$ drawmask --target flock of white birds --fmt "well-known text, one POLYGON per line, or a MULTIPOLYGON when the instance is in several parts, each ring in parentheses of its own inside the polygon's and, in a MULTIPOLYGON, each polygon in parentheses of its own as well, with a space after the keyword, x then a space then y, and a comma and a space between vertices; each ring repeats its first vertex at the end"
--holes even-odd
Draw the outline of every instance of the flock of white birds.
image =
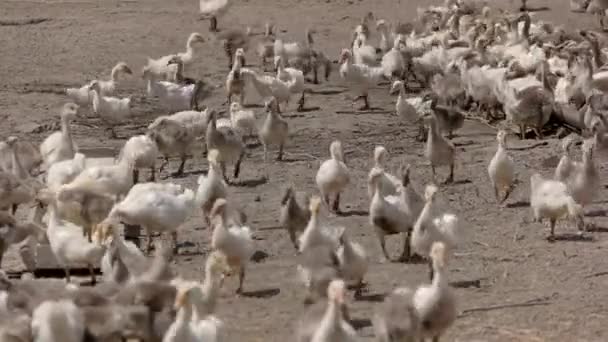
MULTIPOLYGON (((262 70, 246 67, 245 57, 253 40, 251 30, 218 30, 218 21, 232 5, 230 0, 200 0, 201 18, 211 20, 210 33, 222 45, 230 66, 225 85, 229 116, 201 105, 209 95, 209 84, 183 75, 196 59, 195 46, 206 41, 199 32, 189 35, 186 51, 148 60, 142 71, 149 97, 156 97, 171 114, 158 117, 148 126, 147 133, 129 138, 116 158, 90 158, 81 153, 71 134, 71 122, 89 108, 111 131, 131 119, 131 99, 114 97, 120 78, 134 73, 123 61, 113 67, 110 80, 97 80, 65 91, 70 100, 61 110, 61 130, 50 134, 38 148, 11 136, 0 147, 0 247, 0 258, 8 248, 15 245, 28 271, 35 271, 39 246, 50 248, 68 283, 46 279, 10 280, 4 272, 0 278, 0 341, 8 341, 223 341, 227 323, 214 313, 225 276, 238 275, 237 295, 242 293, 247 268, 256 248, 246 216, 230 197, 230 185, 237 185, 241 163, 247 151, 246 140, 258 140, 264 148, 264 163, 269 163, 269 147, 277 147, 279 161, 289 137, 289 121, 281 115, 297 96, 298 112, 305 108, 306 78, 310 74, 316 84, 320 67, 328 80, 333 64, 314 44, 314 28, 306 29, 306 41, 287 42, 275 37, 270 23, 255 48, 262 70), (202 283, 174 275, 169 262, 178 249, 178 232, 195 210, 201 210, 212 235, 202 283), (205 147, 209 171, 198 179, 198 189, 191 189, 169 182, 155 182, 158 157, 165 158, 160 170, 176 155, 182 160, 175 174, 183 174, 186 161, 200 144, 205 147), (171 234, 171 247, 159 241, 152 262, 124 234, 124 225, 139 226, 148 234, 146 251, 151 252, 154 234, 171 234), (100 265, 104 281, 91 288, 71 284, 70 269, 88 267, 94 285, 96 265, 100 265), (259 127, 255 112, 246 106, 246 89, 254 89, 264 101, 265 118, 259 127), (24 223, 14 217, 19 205, 31 204, 30 218, 24 223), (138 183, 140 169, 150 169, 150 182, 138 183), (233 180, 228 179, 226 166, 233 166, 233 180), (269 59, 275 71, 265 73, 269 59)), ((402 287, 394 290, 377 309, 372 320, 377 342, 438 340, 454 322, 458 312, 446 265, 462 237, 462 218, 437 204, 438 183, 435 168, 450 167, 444 184, 454 182, 457 151, 450 139, 468 117, 494 122, 505 118, 524 139, 529 128, 541 140, 546 125, 553 116, 580 131, 584 141, 580 160, 572 152, 577 139, 574 134, 563 139, 563 154, 551 180, 534 173, 530 180, 530 206, 536 219, 550 221, 550 242, 556 238, 554 231, 557 219, 574 219, 581 235, 585 231, 584 208, 592 202, 601 182, 593 153, 603 147, 608 126, 603 110, 607 109, 608 73, 603 67, 607 54, 597 33, 587 31, 570 32, 549 22, 533 22, 525 0, 518 14, 495 10, 480 0, 446 0, 444 5, 419 9, 415 22, 394 24, 366 15, 353 31, 353 39, 339 55, 339 77, 363 104, 362 110, 370 109, 370 89, 389 81, 390 92, 397 95, 396 112, 403 122, 421 127, 419 137, 426 141, 424 152, 436 181, 420 191, 410 178, 410 165, 403 165, 397 176, 384 169, 389 154, 382 145, 374 149, 375 164, 368 174, 369 222, 377 235, 384 259, 389 259, 384 240, 387 235, 403 234, 403 251, 398 261, 428 260, 431 282, 414 288, 402 287), (576 121, 565 119, 564 108, 575 108, 576 121), (418 95, 408 93, 414 84, 423 91, 418 95)), ((336 140, 329 147, 330 158, 322 162, 314 178, 320 194, 301 200, 290 186, 281 201, 280 220, 299 256, 297 268, 305 291, 305 304, 316 303, 296 326, 296 341, 333 342, 361 340, 349 321, 346 287, 353 284, 355 300, 364 291, 369 262, 368 252, 345 231, 319 216, 321 207, 340 215, 340 195, 353 181, 344 159, 342 143, 336 140)), ((516 164, 509 155, 506 130, 498 130, 496 152, 486 168, 499 205, 508 198, 515 185, 516 164)), ((602 27, 606 1, 571 1, 573 11, 597 11, 602 27)))

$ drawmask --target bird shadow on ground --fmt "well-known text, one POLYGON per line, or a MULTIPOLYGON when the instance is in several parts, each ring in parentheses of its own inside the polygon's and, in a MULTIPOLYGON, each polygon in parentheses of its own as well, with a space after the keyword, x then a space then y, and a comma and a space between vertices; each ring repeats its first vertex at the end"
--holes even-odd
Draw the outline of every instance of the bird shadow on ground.
POLYGON ((529 12, 534 12, 549 11, 550 9, 551 8, 546 6, 542 6, 540 7, 528 7, 526 10, 529 12))
POLYGON ((242 294, 244 297, 263 298, 268 298, 273 297, 279 294, 281 289, 277 288, 270 288, 272 289, 267 289, 243 292, 242 294))
POLYGON ((508 208, 518 208, 531 206, 529 201, 516 201, 518 202, 507 203, 506 206, 508 208))
POLYGON ((320 90, 312 90, 311 89, 310 94, 321 95, 334 95, 343 93, 346 90, 334 89, 322 89, 320 90))
POLYGON ((555 234, 553 238, 549 237, 546 239, 550 242, 563 241, 584 242, 593 242, 594 240, 593 236, 574 233, 566 233, 562 234, 555 234))
POLYGON ((449 285, 455 288, 481 288, 481 279, 475 279, 473 280, 463 280, 450 282, 449 285))
POLYGON ((391 111, 384 110, 384 108, 374 107, 367 110, 340 110, 335 112, 336 114, 347 115, 371 114, 383 114, 381 115, 390 114, 394 113, 391 111))
POLYGON ((258 104, 247 104, 242 106, 244 107, 242 108, 262 108, 265 106, 258 104))
POLYGON ((585 214, 585 216, 590 217, 594 217, 607 216, 608 212, 608 210, 604 209, 600 209, 596 210, 592 210, 585 214))
POLYGON ((260 177, 260 178, 238 181, 234 182, 230 182, 230 186, 231 185, 239 187, 255 187, 264 184, 266 184, 268 180, 267 179, 266 177, 260 177))
POLYGON ((382 302, 386 296, 386 293, 378 293, 374 294, 365 294, 359 295, 355 297, 355 300, 359 301, 376 302, 382 302))
MULTIPOLYGON (((316 111, 321 109, 322 108, 318 106, 314 106, 312 107, 306 107, 301 109, 296 112, 300 113, 304 113, 309 112, 316 111)), ((291 115, 288 117, 301 117, 304 115, 300 115, 294 114, 296 115, 291 115)))
MULTIPOLYGON (((472 183, 471 180, 467 179, 464 179, 460 180, 456 180, 451 183, 451 185, 460 185, 472 183)), ((444 182, 441 184, 450 184, 444 182)))
POLYGON ((344 217, 357 216, 365 216, 369 215, 368 211, 362 210, 353 209, 353 210, 344 211, 340 211, 335 214, 338 216, 344 217))
POLYGON ((366 318, 353 318, 355 319, 351 319, 350 322, 354 329, 359 330, 368 327, 372 326, 372 323, 370 319, 366 318))
POLYGON ((586 231, 589 232, 603 233, 607 233, 608 232, 608 228, 607 227, 595 226, 590 226, 592 227, 587 227, 586 231))

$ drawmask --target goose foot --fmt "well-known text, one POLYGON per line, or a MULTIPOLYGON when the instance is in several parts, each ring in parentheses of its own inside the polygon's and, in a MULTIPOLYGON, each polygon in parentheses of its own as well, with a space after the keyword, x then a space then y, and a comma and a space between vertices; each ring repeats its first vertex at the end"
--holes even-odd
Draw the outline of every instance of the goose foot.
POLYGON ((340 204, 340 193, 337 193, 335 199, 333 203, 332 210, 333 212, 338 213, 340 212, 339 206, 340 204))
POLYGON ((278 161, 282 161, 283 157, 283 152, 284 148, 282 144, 281 144, 279 148, 279 150, 276 160, 278 161))

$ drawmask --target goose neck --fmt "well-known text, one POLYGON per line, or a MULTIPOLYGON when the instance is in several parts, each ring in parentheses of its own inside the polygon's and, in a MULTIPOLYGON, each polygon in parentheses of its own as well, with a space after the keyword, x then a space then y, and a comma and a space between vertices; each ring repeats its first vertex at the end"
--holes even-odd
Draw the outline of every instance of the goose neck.
POLYGON ((312 48, 314 43, 313 36, 313 34, 311 30, 309 29, 307 29, 305 33, 306 43, 309 48, 312 48))
POLYGON ((342 318, 340 314, 341 312, 339 305, 335 300, 329 300, 327 308, 322 319, 321 330, 332 330, 335 328, 339 327, 342 318))
POLYGON ((402 82, 399 86, 399 96, 403 99, 405 99, 407 95, 406 93, 405 86, 402 82))
POLYGON ((25 179, 29 175, 28 173, 23 167, 19 155, 18 157, 17 147, 18 146, 15 145, 11 146, 11 153, 12 171, 13 175, 20 179, 25 179))
POLYGON ((60 224, 60 220, 57 214, 57 206, 54 199, 48 204, 48 213, 49 215, 48 219, 49 223, 49 230, 53 230, 52 229, 60 224))
POLYGON ((118 65, 111 70, 111 76, 110 74, 111 81, 117 81, 119 72, 120 72, 120 66, 118 65))
POLYGON ((37 204, 32 208, 29 217, 30 222, 37 224, 42 225, 43 221, 42 221, 44 214, 44 209, 41 205, 37 204))
POLYGON ((437 288, 444 288, 448 286, 447 280, 444 267, 441 267, 434 262, 433 263, 433 268, 434 272, 433 273, 432 286, 436 287, 437 288))
POLYGON ((418 221, 422 222, 423 223, 429 220, 431 215, 432 205, 433 205, 432 200, 427 200, 419 216, 418 221))
MULTIPOLYGON (((68 143, 73 147, 72 137, 70 124, 70 120, 66 116, 62 116, 61 119, 61 130, 64 141, 68 143)), ((94 96, 98 96, 97 91, 93 89, 94 95, 94 96)))
POLYGON ((188 300, 179 310, 177 314, 177 316, 175 320, 176 324, 180 326, 186 326, 190 323, 192 315, 192 305, 188 300))

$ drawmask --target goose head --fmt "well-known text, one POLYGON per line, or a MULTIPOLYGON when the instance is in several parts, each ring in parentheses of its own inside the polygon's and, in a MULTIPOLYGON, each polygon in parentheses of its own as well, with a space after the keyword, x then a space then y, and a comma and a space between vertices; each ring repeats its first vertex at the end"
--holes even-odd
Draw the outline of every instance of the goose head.
POLYGON ((340 54, 339 63, 342 64, 351 60, 352 56, 352 52, 348 49, 342 49, 340 54))
POLYGON ((67 120, 72 120, 77 117, 79 107, 77 104, 73 103, 69 102, 71 103, 67 103, 62 107, 61 116, 61 117, 67 120))
POLYGON ((497 134, 496 139, 498 142, 500 146, 506 146, 506 142, 507 132, 504 130, 499 130, 497 134))
POLYGON ((338 140, 334 140, 330 145, 330 154, 332 158, 339 161, 343 161, 343 150, 342 143, 338 140))
POLYGON ((237 112, 241 109, 241 105, 237 102, 232 102, 230 105, 230 112, 232 113, 237 112))
POLYGON ((132 71, 126 62, 118 62, 114 67, 112 71, 113 74, 120 72, 127 74, 132 75, 132 71))
POLYGON ((434 202, 436 194, 438 190, 438 187, 434 184, 429 184, 425 189, 424 195, 426 202, 430 203, 434 202))
POLYGON ((410 172, 411 166, 410 164, 406 164, 401 166, 401 179, 402 185, 404 188, 408 186, 410 182, 410 172))
POLYGON ((190 46, 194 43, 204 43, 205 41, 204 37, 199 33, 198 32, 194 32, 192 33, 191 33, 188 39, 188 45, 190 46))
POLYGON ((89 88, 94 91, 100 92, 101 88, 101 87, 100 83, 96 80, 94 81, 93 81, 89 84, 89 88))
POLYGON ((386 162, 388 157, 388 153, 385 147, 381 146, 376 146, 374 150, 374 158, 375 166, 382 167, 384 166, 386 162))
POLYGON ((235 52, 235 58, 237 61, 238 59, 241 64, 241 65, 245 65, 244 64, 245 53, 243 48, 237 48, 235 52))
POLYGON ((404 86, 404 82, 401 80, 396 80, 398 81, 394 81, 389 92, 390 95, 394 95, 401 91, 401 90, 404 86))
POLYGON ((17 142, 18 142, 18 138, 15 136, 9 136, 6 141, 6 144, 10 147, 12 148, 15 147, 17 142))
POLYGON ((447 248, 444 242, 438 241, 434 242, 431 248, 430 256, 433 263, 434 269, 442 269, 446 268, 447 248))

